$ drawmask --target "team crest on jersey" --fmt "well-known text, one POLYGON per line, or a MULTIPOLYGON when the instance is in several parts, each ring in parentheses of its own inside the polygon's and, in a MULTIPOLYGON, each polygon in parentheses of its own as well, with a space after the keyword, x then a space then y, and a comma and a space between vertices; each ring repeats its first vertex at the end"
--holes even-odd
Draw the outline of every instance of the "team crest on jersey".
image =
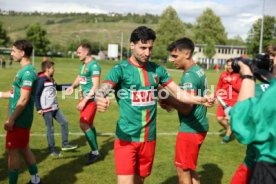
POLYGON ((94 64, 93 67, 96 68, 97 66, 97 64, 94 64))
POLYGON ((14 82, 17 81, 18 77, 18 75, 17 73, 14 79, 14 82))
POLYGON ((132 91, 131 94, 132 106, 146 106, 155 105, 156 103, 154 94, 154 90, 140 90, 138 91, 132 91))
POLYGON ((154 79, 156 84, 158 84, 159 80, 158 79, 158 75, 156 74, 152 74, 152 75, 154 79))
POLYGON ((10 91, 10 97, 13 98, 14 98, 14 87, 13 85, 10 91))

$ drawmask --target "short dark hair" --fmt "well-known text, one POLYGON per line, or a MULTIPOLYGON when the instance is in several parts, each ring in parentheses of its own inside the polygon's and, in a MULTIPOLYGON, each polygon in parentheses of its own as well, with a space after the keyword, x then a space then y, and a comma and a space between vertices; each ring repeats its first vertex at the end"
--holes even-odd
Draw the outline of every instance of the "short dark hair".
POLYGON ((92 53, 92 48, 90 44, 88 43, 82 43, 78 46, 84 48, 88 50, 88 54, 91 55, 92 53))
POLYGON ((235 60, 232 58, 230 58, 226 60, 226 63, 233 62, 235 60))
POLYGON ((271 45, 269 46, 268 46, 267 50, 266 50, 268 55, 270 55, 274 57, 276 56, 276 45, 271 45))
POLYGON ((136 44, 137 42, 141 40, 142 43, 146 43, 147 41, 151 40, 155 41, 156 37, 156 33, 152 29, 145 26, 140 26, 133 30, 133 32, 131 34, 130 38, 130 42, 132 42, 136 44))
POLYGON ((193 54, 195 46, 194 45, 193 41, 190 39, 186 37, 182 37, 184 38, 181 38, 171 43, 167 48, 168 51, 171 52, 175 50, 175 49, 179 49, 177 50, 181 51, 185 49, 189 50, 191 51, 191 55, 193 54))
POLYGON ((51 66, 54 66, 55 63, 53 61, 47 60, 45 62, 44 60, 41 64, 41 69, 43 73, 44 71, 45 73, 46 69, 53 67, 51 66))
POLYGON ((13 45, 13 46, 22 51, 24 51, 25 54, 23 55, 26 57, 30 57, 32 55, 33 47, 31 43, 32 42, 30 42, 26 40, 18 40, 14 42, 13 45))

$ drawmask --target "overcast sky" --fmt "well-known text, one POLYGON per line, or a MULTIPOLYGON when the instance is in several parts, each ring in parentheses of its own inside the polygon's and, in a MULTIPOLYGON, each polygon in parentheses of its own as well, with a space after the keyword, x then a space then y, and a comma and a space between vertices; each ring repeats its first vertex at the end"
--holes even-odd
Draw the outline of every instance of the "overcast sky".
POLYGON ((276 0, 138 0, 138 4, 136 0, 0 0, 0 9, 4 10, 27 11, 60 12, 79 12, 102 13, 114 12, 121 13, 140 13, 138 14, 148 13, 160 15, 168 6, 172 6, 177 12, 181 19, 185 22, 195 23, 196 17, 202 14, 203 10, 208 7, 213 9, 216 15, 220 16, 229 38, 239 35, 245 38, 254 21, 255 21, 262 16, 262 9, 263 1, 265 1, 265 15, 276 16, 276 0))

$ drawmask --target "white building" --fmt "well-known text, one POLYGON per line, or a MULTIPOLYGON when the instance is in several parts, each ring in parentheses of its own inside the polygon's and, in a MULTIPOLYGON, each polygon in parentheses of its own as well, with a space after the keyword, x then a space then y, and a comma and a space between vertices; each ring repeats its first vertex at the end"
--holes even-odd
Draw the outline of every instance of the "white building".
MULTIPOLYGON (((246 46, 242 46, 224 45, 216 45, 216 52, 214 56, 212 58, 209 63, 211 65, 215 64, 219 64, 222 66, 224 65, 227 59, 232 58, 239 57, 242 55, 246 55, 247 53, 247 51, 246 46)), ((193 57, 195 61, 202 63, 208 63, 208 59, 209 60, 204 54, 204 49, 205 45, 203 44, 195 44, 195 48, 194 55, 193 57)))

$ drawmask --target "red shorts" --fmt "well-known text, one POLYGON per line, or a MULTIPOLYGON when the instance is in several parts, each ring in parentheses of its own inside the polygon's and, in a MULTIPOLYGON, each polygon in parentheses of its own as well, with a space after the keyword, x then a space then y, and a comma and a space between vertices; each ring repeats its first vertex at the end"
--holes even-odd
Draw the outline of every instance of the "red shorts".
POLYGON ((114 155, 116 166, 116 171, 117 175, 132 175, 137 174, 142 177, 145 177, 150 175, 154 158, 156 141, 144 142, 130 142, 122 140, 116 139, 114 142, 114 155))
POLYGON ((176 167, 179 167, 183 169, 187 169, 196 170, 197 161, 200 148, 200 147, 203 142, 205 138, 207 133, 206 132, 202 133, 195 133, 179 132, 177 136, 175 152, 175 158, 174 163, 176 167))
POLYGON ((17 127, 13 127, 13 130, 11 131, 7 131, 6 136, 6 148, 9 149, 22 149, 27 147, 29 143, 30 133, 30 129, 17 127))
POLYGON ((89 101, 83 109, 83 110, 80 111, 80 121, 81 123, 85 123, 90 125, 93 124, 94 118, 96 113, 97 107, 96 103, 93 101, 89 101))
POLYGON ((236 171, 233 177, 232 178, 231 184, 247 184, 249 180, 249 175, 250 177, 251 172, 248 167, 245 166, 244 163, 241 163, 239 167, 236 171))
MULTIPOLYGON (((216 117, 224 117, 225 115, 224 111, 221 105, 222 104, 218 104, 216 113, 216 117)), ((232 107, 236 104, 237 101, 229 101, 231 102, 226 102, 227 104, 228 105, 232 107)))

